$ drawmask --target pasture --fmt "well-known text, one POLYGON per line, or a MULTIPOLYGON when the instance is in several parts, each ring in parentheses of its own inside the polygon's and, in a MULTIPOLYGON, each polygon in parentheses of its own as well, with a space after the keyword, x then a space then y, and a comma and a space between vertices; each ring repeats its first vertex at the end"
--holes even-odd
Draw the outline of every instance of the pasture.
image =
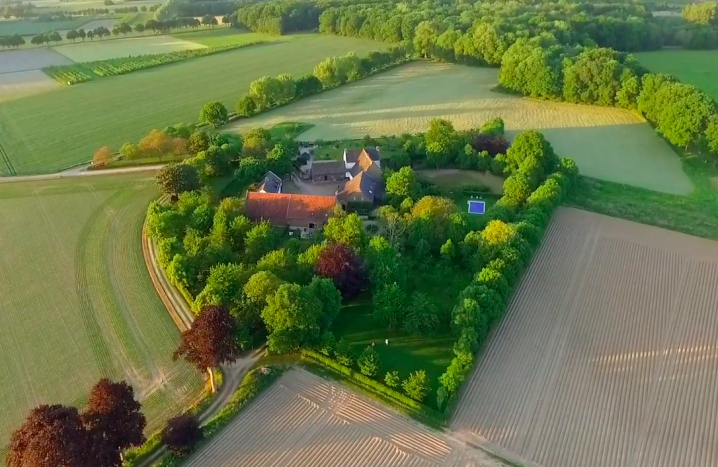
POLYGON ((718 279, 718 243, 707 240, 574 209, 560 208, 555 214, 544 241, 510 303, 507 315, 488 341, 464 387, 450 426, 459 435, 478 435, 539 465, 558 467, 710 467, 718 464, 718 455, 712 435, 718 428, 718 417, 715 410, 715 382, 718 377, 718 307, 716 283, 718 279))
POLYGON ((53 50, 76 63, 111 59, 142 55, 159 54, 200 48, 204 48, 204 45, 167 35, 151 36, 94 42, 90 41, 79 42, 74 44, 68 44, 56 47, 53 50))
POLYGON ((304 370, 294 369, 284 374, 214 438, 182 464, 187 467, 246 467, 275 466, 313 467, 356 466, 426 467, 497 467, 501 465, 483 453, 406 418, 337 384, 324 380, 304 370))
POLYGON ((661 51, 638 53, 634 54, 641 63, 652 72, 659 73, 667 73, 675 76, 684 83, 691 84, 707 93, 714 99, 718 100, 718 57, 718 50, 665 50, 661 51))
POLYGON ((3 252, 0 256, 0 308, 3 318, 0 337, 0 436, 4 443, 32 408, 43 403, 81 404, 89 389, 101 377, 123 379, 132 384, 148 418, 148 431, 154 430, 200 395, 203 385, 198 372, 183 362, 172 362, 172 354, 179 341, 179 333, 150 281, 141 250, 140 236, 147 204, 159 194, 151 175, 96 176, 38 182, 0 183, 0 210, 3 214, 0 236, 3 252))
POLYGON ((58 31, 78 28, 89 22, 91 18, 84 17, 65 21, 51 21, 43 22, 28 20, 0 20, 0 36, 7 36, 15 34, 23 35, 33 35, 57 30, 58 31))
POLYGON ((90 160, 95 149, 107 145, 116 149, 129 140, 135 142, 150 130, 181 122, 196 121, 200 108, 209 100, 219 100, 232 110, 238 99, 247 92, 250 82, 260 76, 290 73, 297 76, 310 72, 324 58, 353 51, 363 55, 382 46, 369 40, 312 35, 302 35, 291 41, 264 44, 147 70, 64 88, 55 92, 0 103, 0 141, 19 174, 54 172, 68 166, 90 160))
POLYGON ((592 177, 675 194, 689 194, 693 188, 687 175, 682 172, 680 160, 668 145, 637 115, 626 110, 530 100, 493 91, 498 83, 498 70, 427 62, 415 62, 248 119, 235 122, 226 128, 232 132, 258 126, 268 127, 286 121, 309 123, 315 126, 297 138, 304 141, 360 138, 367 134, 375 136, 426 131, 431 118, 451 119, 457 129, 476 128, 492 117, 499 116, 505 120, 508 137, 527 129, 537 129, 545 135, 559 155, 574 158, 584 174, 592 177))
POLYGON ((262 33, 246 32, 241 32, 234 28, 224 27, 219 27, 212 30, 183 32, 177 33, 173 37, 180 40, 193 42, 208 47, 224 46, 251 42, 264 41, 275 41, 290 40, 299 36, 279 36, 262 33))
POLYGON ((43 72, 39 70, 32 70, 20 72, 0 74, 0 102, 8 100, 21 98, 27 96, 60 89, 61 87, 58 83, 43 72))

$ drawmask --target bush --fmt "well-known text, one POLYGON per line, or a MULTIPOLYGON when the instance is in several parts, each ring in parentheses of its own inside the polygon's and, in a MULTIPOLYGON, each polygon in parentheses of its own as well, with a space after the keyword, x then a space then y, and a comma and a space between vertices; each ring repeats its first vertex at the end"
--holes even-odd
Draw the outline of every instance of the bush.
POLYGON ((379 372, 380 368, 380 357, 372 345, 366 347, 362 353, 357 360, 357 363, 360 369, 361 373, 367 376, 372 377, 376 376, 379 372))
POLYGON ((483 124, 480 128, 480 133, 488 135, 493 137, 496 136, 503 136, 505 127, 503 119, 499 117, 496 117, 489 120, 483 124))
POLYGON ((196 416, 188 415, 183 415, 173 418, 168 421, 161 433, 162 442, 171 453, 179 457, 187 456, 193 449, 203 438, 203 432, 199 424, 199 420, 196 416))
POLYGON ((353 365, 354 357, 348 342, 343 336, 338 342, 335 348, 334 353, 338 363, 345 366, 349 367, 353 365))
POLYGON ((406 394, 413 399, 422 402, 429 392, 429 382, 425 370, 420 370, 410 374, 410 376, 401 384, 406 394))
POLYGON ((244 117, 250 117, 254 115, 256 111, 256 105, 254 101, 251 97, 247 95, 241 98, 238 102, 236 107, 236 111, 237 115, 244 117))
POLYGON ((384 381, 387 386, 391 388, 398 388, 400 384, 400 378, 398 372, 399 371, 389 371, 391 372, 387 372, 385 376, 384 381))

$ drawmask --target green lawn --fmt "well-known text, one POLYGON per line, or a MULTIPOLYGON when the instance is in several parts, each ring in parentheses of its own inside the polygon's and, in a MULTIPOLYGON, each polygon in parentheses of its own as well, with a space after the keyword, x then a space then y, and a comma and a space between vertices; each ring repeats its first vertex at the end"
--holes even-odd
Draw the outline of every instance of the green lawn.
POLYGON ((718 50, 707 50, 703 51, 693 50, 665 50, 654 52, 636 53, 635 55, 642 64, 652 72, 659 73, 666 73, 677 76, 682 82, 694 85, 718 100, 718 50))
POLYGON ((140 236, 147 204, 159 194, 151 176, 153 175, 96 176, 38 182, 0 183, 0 211, 3 215, 0 232, 3 253, 0 257, 0 309, 4 318, 0 330, 0 388, 4 394, 0 401, 0 446, 4 446, 13 430, 19 426, 30 409, 42 403, 82 404, 90 388, 101 376, 131 382, 149 420, 148 431, 154 430, 200 394, 202 382, 198 372, 184 363, 172 361, 172 354, 179 341, 179 332, 158 297, 149 278, 141 249, 140 236))
POLYGON ((239 97, 246 93, 250 82, 263 75, 275 76, 282 73, 297 75, 309 73, 323 58, 354 51, 362 55, 382 45, 368 40, 317 35, 302 35, 290 41, 260 45, 120 76, 108 78, 65 88, 52 93, 19 99, 0 104, 0 143, 11 160, 18 174, 53 172, 90 159, 97 148, 107 145, 116 150, 125 142, 136 141, 153 128, 160 128, 180 122, 196 121, 202 105, 209 100, 218 100, 233 109, 239 97))
POLYGON ((388 330, 376 323, 372 316, 371 296, 368 292, 357 299, 344 305, 340 314, 334 323, 333 330, 336 336, 346 338, 357 357, 366 346, 373 344, 381 358, 381 375, 377 378, 382 380, 387 371, 398 370, 402 379, 406 378, 410 373, 419 370, 425 370, 429 378, 432 391, 425 401, 431 407, 436 407, 436 391, 439 387, 438 378, 446 369, 454 355, 452 350, 456 337, 449 332, 448 323, 458 295, 471 282, 471 274, 467 271, 456 268, 449 269, 433 264, 431 269, 423 268, 414 265, 408 268, 412 272, 409 278, 410 289, 426 294, 437 310, 443 324, 441 331, 436 337, 423 337, 409 334, 400 330, 388 330), (384 343, 389 339, 389 344, 384 343))
POLYGON ((232 45, 260 41, 282 41, 291 40, 300 36, 279 36, 261 33, 243 32, 233 28, 219 26, 215 29, 195 32, 185 32, 173 35, 175 38, 200 44, 209 47, 232 45))

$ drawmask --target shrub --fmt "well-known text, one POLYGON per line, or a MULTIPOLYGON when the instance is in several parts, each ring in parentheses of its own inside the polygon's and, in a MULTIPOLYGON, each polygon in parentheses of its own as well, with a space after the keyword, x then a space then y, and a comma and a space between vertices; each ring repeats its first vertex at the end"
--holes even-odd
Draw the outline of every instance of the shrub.
POLYGON ((399 387, 401 381, 399 376, 398 371, 389 371, 391 372, 387 372, 385 376, 384 381, 387 386, 391 388, 395 388, 399 387))
POLYGON ((100 148, 93 154, 93 158, 92 162, 94 166, 102 166, 106 165, 112 161, 112 152, 110 148, 106 146, 100 148))
POLYGON ((480 153, 486 151, 489 155, 493 157, 499 154, 505 154, 509 148, 510 144, 503 136, 499 135, 494 136, 487 134, 480 134, 475 136, 474 136, 471 142, 471 146, 476 152, 480 153))
POLYGON ((413 399, 422 402, 429 392, 429 384, 428 377, 423 369, 410 374, 408 378, 401 384, 406 394, 413 399))
POLYGON ((336 340, 334 335, 331 331, 327 331, 322 334, 319 346, 319 352, 328 357, 331 357, 334 352, 336 345, 336 340))
POLYGON ((379 372, 380 368, 380 361, 379 356, 374 347, 370 345, 366 347, 362 353, 357 360, 357 363, 360 369, 361 373, 367 376, 372 377, 376 376, 379 372))
POLYGON ((201 441, 203 437, 203 432, 199 424, 199 420, 196 416, 188 415, 183 415, 173 418, 168 421, 161 433, 162 442, 171 453, 177 456, 186 456, 190 453, 197 443, 201 441))
POLYGON ((354 359, 353 354, 349 345, 348 341, 342 337, 338 342, 335 347, 334 354, 339 364, 349 367, 353 365, 354 359))
POLYGON ((489 120, 483 124, 480 128, 480 133, 485 134, 491 136, 503 136, 505 127, 503 119, 499 117, 496 117, 489 120))
POLYGON ((237 115, 245 117, 250 117, 254 115, 256 111, 256 105, 254 101, 251 97, 247 95, 241 98, 238 102, 236 107, 236 111, 237 115))

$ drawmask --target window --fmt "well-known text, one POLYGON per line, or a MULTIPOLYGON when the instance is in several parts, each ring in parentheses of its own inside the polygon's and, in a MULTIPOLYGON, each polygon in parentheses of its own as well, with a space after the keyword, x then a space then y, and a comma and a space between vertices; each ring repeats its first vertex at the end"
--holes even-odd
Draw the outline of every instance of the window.
POLYGON ((328 176, 325 175, 323 178, 324 181, 327 181, 328 180, 328 176))
POLYGON ((316 224, 314 223, 309 223, 309 228, 313 229, 314 228, 316 227, 316 224))

